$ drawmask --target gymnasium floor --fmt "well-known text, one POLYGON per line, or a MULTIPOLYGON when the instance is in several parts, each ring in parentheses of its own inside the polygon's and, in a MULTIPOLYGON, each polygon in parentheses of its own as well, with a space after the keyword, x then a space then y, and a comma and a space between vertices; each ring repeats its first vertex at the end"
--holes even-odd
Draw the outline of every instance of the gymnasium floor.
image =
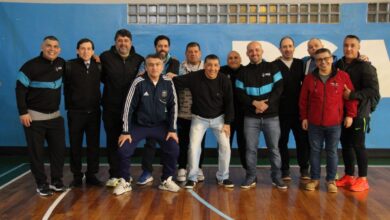
MULTIPOLYGON (((390 192, 388 188, 390 180, 390 160, 371 160, 369 169, 370 191, 353 193, 345 189, 339 189, 339 193, 331 194, 326 192, 325 181, 322 181, 319 191, 309 192, 302 189, 302 183, 299 179, 299 169, 295 165, 291 168, 292 181, 288 183, 289 190, 279 190, 272 186, 269 174, 269 167, 265 160, 260 162, 258 169, 258 183, 255 189, 243 190, 238 187, 244 177, 244 170, 238 165, 232 165, 230 172, 231 179, 237 185, 232 189, 226 189, 216 184, 215 177, 216 167, 212 161, 204 166, 205 182, 198 184, 196 188, 190 191, 183 189, 178 193, 174 193, 158 190, 159 178, 161 167, 156 164, 154 174, 155 180, 152 185, 140 187, 133 184, 133 191, 120 196, 112 196, 112 189, 104 187, 90 187, 72 188, 63 193, 57 193, 51 197, 40 197, 35 190, 35 184, 27 162, 27 158, 19 157, 0 157, 0 219, 340 219, 389 219, 390 211, 390 192)), ((64 169, 64 183, 69 184, 73 179, 67 163, 64 169)), ((108 166, 103 163, 98 176, 103 180, 108 178, 107 174, 108 166)), ((134 165, 131 169, 132 176, 136 178, 140 175, 141 169, 139 165, 134 165)), ((343 174, 343 167, 339 167, 339 173, 343 174)))

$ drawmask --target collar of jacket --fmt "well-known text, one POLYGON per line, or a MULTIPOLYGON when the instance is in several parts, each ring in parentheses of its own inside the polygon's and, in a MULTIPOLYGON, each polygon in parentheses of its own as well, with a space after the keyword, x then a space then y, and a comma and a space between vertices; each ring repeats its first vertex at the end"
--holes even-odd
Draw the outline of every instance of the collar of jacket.
MULTIPOLYGON (((333 64, 332 66, 332 70, 330 71, 332 71, 329 78, 330 78, 334 77, 337 73, 338 70, 337 69, 333 64)), ((320 79, 319 72, 319 71, 318 67, 316 67, 313 72, 312 74, 317 78, 320 79)))
POLYGON ((40 53, 39 57, 46 62, 51 63, 53 63, 60 59, 58 56, 55 60, 52 61, 48 59, 43 56, 43 52, 40 52, 40 53))
MULTIPOLYGON (((115 46, 114 44, 113 47, 112 45, 110 51, 118 57, 123 60, 123 59, 118 52, 115 46)), ((135 50, 134 46, 131 46, 130 53, 129 51, 129 55, 125 60, 131 59, 130 58, 134 53, 135 55, 135 50)))

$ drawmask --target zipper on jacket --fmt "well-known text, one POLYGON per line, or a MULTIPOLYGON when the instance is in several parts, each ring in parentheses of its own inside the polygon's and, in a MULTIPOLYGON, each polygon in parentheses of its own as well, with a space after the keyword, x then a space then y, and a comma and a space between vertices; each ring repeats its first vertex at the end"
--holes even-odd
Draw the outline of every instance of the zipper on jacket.
POLYGON ((328 79, 326 83, 322 83, 324 84, 323 95, 322 111, 321 118, 321 123, 319 124, 323 125, 324 117, 324 108, 326 101, 326 85, 328 81, 328 79))

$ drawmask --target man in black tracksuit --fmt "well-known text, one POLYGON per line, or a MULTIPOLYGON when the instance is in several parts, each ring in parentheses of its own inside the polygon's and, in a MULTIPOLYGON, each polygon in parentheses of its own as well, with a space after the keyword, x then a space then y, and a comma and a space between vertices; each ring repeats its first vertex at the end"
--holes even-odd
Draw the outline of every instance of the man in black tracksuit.
POLYGON ((82 156, 82 146, 84 133, 86 134, 87 150, 87 160, 86 183, 90 185, 101 185, 101 181, 95 176, 98 172, 99 168, 100 125, 101 112, 100 107, 100 101, 101 95, 100 91, 101 71, 101 64, 96 62, 92 58, 94 51, 94 43, 89 39, 83 38, 77 44, 77 48, 78 58, 68 61, 65 66, 64 83, 65 109, 68 110, 68 121, 70 144, 70 164, 74 179, 71 185, 75 187, 82 185, 83 172, 81 172, 82 166, 81 160, 82 156))
POLYGON ((372 112, 380 98, 379 91, 379 85, 376 70, 372 65, 359 59, 360 39, 354 35, 349 35, 344 38, 344 57, 337 62, 337 67, 346 72, 347 72, 351 79, 355 90, 352 91, 346 87, 344 91, 344 98, 351 100, 359 100, 357 117, 353 119, 353 123, 351 127, 347 128, 343 128, 341 136, 342 152, 345 168, 345 175, 335 183, 338 186, 345 186, 354 191, 363 191, 369 189, 367 177, 368 162, 367 153, 365 145, 365 133, 368 132, 371 112, 372 112), (358 179, 354 175, 354 166, 355 154, 358 167, 358 179))
POLYGON ((300 120, 299 119, 299 101, 301 85, 305 76, 303 61, 300 59, 293 58, 295 48, 293 39, 291 37, 287 36, 281 39, 280 44, 280 50, 282 57, 272 62, 278 67, 282 74, 283 80, 283 91, 280 97, 279 110, 279 117, 281 134, 278 145, 282 162, 281 168, 283 180, 291 180, 289 168, 289 160, 288 143, 290 130, 292 130, 295 139, 297 159, 300 169, 301 179, 309 179, 309 151, 310 149, 307 132, 302 129, 300 120))
MULTIPOLYGON (((236 96, 235 90, 233 90, 234 110, 235 115, 233 121, 231 125, 230 146, 232 147, 232 145, 234 134, 236 131, 236 136, 239 154, 241 163, 244 169, 246 169, 246 145, 244 133, 244 110, 238 100, 236 96)), ((237 79, 239 71, 242 69, 241 61, 241 57, 237 51, 232 51, 228 53, 227 61, 227 65, 221 67, 220 72, 225 74, 230 80, 233 88, 235 88, 236 79, 237 79)))
POLYGON ((102 65, 102 81, 104 84, 102 103, 103 109, 103 122, 107 137, 107 155, 110 168, 109 172, 110 178, 105 185, 113 187, 117 184, 119 175, 119 163, 117 153, 118 144, 117 141, 122 129, 122 113, 124 101, 131 84, 135 78, 139 68, 144 59, 141 55, 137 54, 132 44, 132 34, 126 29, 117 30, 115 37, 115 45, 111 47, 111 49, 102 53, 100 57, 102 65))
POLYGON ((239 102, 245 107, 244 129, 246 144, 246 158, 247 166, 245 179, 240 187, 245 189, 255 187, 257 181, 256 170, 258 145, 260 132, 263 131, 269 153, 271 165, 271 172, 272 184, 281 189, 287 189, 281 178, 281 162, 280 153, 277 145, 280 137, 280 127, 278 113, 280 96, 283 90, 283 81, 281 73, 275 65, 262 60, 263 51, 260 42, 252 41, 247 46, 247 55, 250 60, 249 64, 241 69, 236 82, 236 91, 239 102))
POLYGON ((31 171, 35 179, 37 186, 37 192, 42 196, 47 196, 52 195, 52 190, 59 192, 65 190, 62 180, 65 148, 65 136, 64 121, 60 114, 59 108, 61 97, 61 88, 64 64, 66 62, 58 56, 61 50, 58 39, 53 36, 46 36, 41 46, 41 55, 30 60, 21 67, 16 84, 16 92, 17 104, 20 120, 24 128, 28 148, 31 171), (44 141, 47 140, 49 153, 51 180, 51 185, 48 184, 44 166, 44 141))

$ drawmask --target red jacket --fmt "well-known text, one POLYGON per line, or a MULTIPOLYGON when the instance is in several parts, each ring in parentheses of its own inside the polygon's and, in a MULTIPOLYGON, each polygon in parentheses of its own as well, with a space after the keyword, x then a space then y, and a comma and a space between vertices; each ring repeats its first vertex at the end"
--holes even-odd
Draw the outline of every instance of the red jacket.
POLYGON ((344 100, 343 98, 344 84, 353 91, 354 89, 353 85, 348 74, 340 70, 333 69, 329 79, 324 84, 319 76, 318 69, 312 73, 307 75, 304 80, 301 91, 299 104, 301 120, 307 119, 309 123, 319 126, 332 126, 339 125, 342 123, 344 115, 344 108, 346 111, 346 116, 355 117, 357 114, 357 106, 358 102, 355 100, 344 100))

